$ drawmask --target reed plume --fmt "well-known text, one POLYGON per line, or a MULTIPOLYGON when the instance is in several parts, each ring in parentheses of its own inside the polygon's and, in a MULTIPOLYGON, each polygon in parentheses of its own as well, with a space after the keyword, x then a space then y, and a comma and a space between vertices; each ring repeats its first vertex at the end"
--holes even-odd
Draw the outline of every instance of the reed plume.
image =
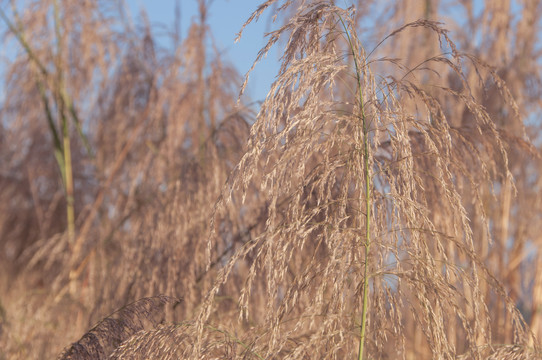
POLYGON ((212 1, 198 0, 198 14, 183 33, 177 26, 169 29, 171 48, 163 44, 144 12, 132 20, 118 1, 29 0, 27 12, 1 5, 8 23, 4 44, 22 49, 6 67, 0 117, 0 359, 22 359, 43 357, 137 359, 157 358, 340 359, 356 357, 366 359, 539 359, 541 280, 540 258, 540 128, 538 122, 540 87, 537 25, 542 12, 537 1, 487 1, 481 10, 470 1, 351 1, 346 8, 331 0, 267 0, 258 6, 237 37, 258 18, 270 17, 272 28, 254 66, 275 46, 282 55, 279 71, 263 104, 250 103, 247 87, 251 71, 243 79, 214 45, 211 25, 212 1), (72 164, 73 190, 70 194, 59 160, 72 164), (456 16, 445 18, 445 4, 453 6, 456 16), (520 12, 525 21, 513 21, 520 12))

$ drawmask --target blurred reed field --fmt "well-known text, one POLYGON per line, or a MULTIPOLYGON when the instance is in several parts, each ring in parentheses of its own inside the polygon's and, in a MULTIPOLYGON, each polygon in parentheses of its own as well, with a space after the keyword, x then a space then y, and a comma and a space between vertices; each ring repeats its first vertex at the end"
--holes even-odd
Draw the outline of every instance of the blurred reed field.
POLYGON ((208 15, 214 1, 198 0, 199 12, 185 35, 170 25, 171 48, 161 44, 144 13, 133 19, 126 15, 123 1, 32 0, 0 2, 4 46, 16 49, 15 55, 4 60, 3 100, 0 109, 0 359, 457 359, 542 359, 542 159, 540 48, 540 0, 456 0, 348 1, 272 0, 251 4, 255 12, 240 29, 239 42, 254 21, 272 20, 266 46, 258 52, 255 67, 271 47, 279 48, 281 68, 264 102, 254 104, 244 90, 251 71, 235 68, 214 45, 208 15))

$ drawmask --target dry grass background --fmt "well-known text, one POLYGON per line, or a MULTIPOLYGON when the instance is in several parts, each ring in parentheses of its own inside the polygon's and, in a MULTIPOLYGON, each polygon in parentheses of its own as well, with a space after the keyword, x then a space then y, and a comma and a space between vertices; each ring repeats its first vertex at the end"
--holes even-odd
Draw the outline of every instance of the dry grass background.
POLYGON ((245 86, 241 75, 212 46, 212 35, 207 19, 209 1, 199 0, 199 15, 183 38, 175 26, 171 30, 172 49, 161 47, 144 15, 134 24, 117 1, 28 0, 20 14, 5 1, 0 3, 11 26, 3 42, 17 45, 18 55, 6 65, 5 96, 0 115, 0 358, 123 359, 233 358, 254 359, 340 359, 358 357, 364 295, 367 291, 365 359, 538 359, 542 322, 541 202, 539 33, 542 4, 535 0, 487 0, 480 11, 473 1, 358 1, 344 5, 334 1, 269 0, 259 5, 245 26, 259 17, 276 17, 266 46, 258 53, 261 58, 272 45, 283 48, 280 73, 257 113, 237 98, 245 86))

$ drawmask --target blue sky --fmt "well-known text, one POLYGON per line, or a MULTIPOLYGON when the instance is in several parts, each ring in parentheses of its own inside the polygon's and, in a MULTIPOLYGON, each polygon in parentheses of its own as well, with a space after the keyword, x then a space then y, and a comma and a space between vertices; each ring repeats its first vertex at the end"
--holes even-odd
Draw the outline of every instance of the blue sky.
MULTIPOLYGON (((264 16, 257 22, 250 24, 245 30, 239 43, 234 43, 235 38, 244 23, 261 2, 257 0, 212 0, 208 12, 208 20, 215 43, 223 55, 223 60, 227 60, 234 65, 238 72, 243 76, 250 68, 259 51, 265 44, 264 33, 276 28, 277 24, 270 24, 268 17, 264 16)), ((163 46, 172 46, 165 35, 165 29, 173 29, 174 24, 176 0, 124 0, 127 6, 131 16, 137 24, 140 19, 140 10, 144 9, 147 13, 156 35, 163 46)), ((251 74, 246 93, 252 101, 263 101, 279 68, 277 53, 273 48, 268 55, 251 74)), ((178 0, 180 7, 182 37, 186 36, 189 27, 192 21, 197 19, 198 13, 198 0, 178 0)), ((21 51, 20 45, 12 40, 0 46, 0 80, 4 80, 4 75, 5 66, 13 60, 14 55, 21 51)), ((0 103, 5 95, 5 89, 0 86, 0 103)), ((10 15, 9 7, 4 2, 0 1, 3 8, 10 15)), ((5 31, 5 24, 0 20, 0 31, 5 31)))
MULTIPOLYGON (((254 22, 247 27, 240 42, 234 43, 235 36, 250 15, 263 0, 207 0, 210 4, 208 11, 208 21, 216 44, 222 52, 225 59, 230 61, 243 76, 250 68, 259 51, 265 44, 264 33, 275 29, 280 25, 270 23, 269 17, 264 14, 259 22, 254 22)), ((186 36, 189 25, 198 16, 198 0, 125 0, 133 18, 138 20, 141 8, 146 11, 155 30, 155 35, 158 35, 163 45, 170 45, 165 36, 159 36, 166 33, 164 26, 173 29, 176 2, 178 1, 180 5, 182 35, 186 36)), ((267 58, 262 61, 251 74, 248 86, 247 93, 253 101, 263 101, 278 71, 279 66, 276 48, 272 48, 267 58)), ((10 60, 9 54, 15 54, 17 49, 0 48, 0 57, 3 61, 10 60)), ((479 0, 474 1, 475 7, 479 8, 483 3, 479 0)), ((0 101, 3 97, 4 89, 0 88, 0 101)), ((0 23, 0 29, 3 30, 4 23, 0 23)), ((0 78, 2 78, 2 69, 0 65, 0 78)), ((511 6, 517 6, 515 0, 511 6)), ((16 45, 11 41, 10 46, 16 45)), ((346 3, 350 1, 342 0, 346 3)))
MULTIPOLYGON (((234 43, 236 35, 244 23, 263 0, 207 0, 210 5, 208 9, 208 22, 217 45, 227 60, 234 64, 240 74, 244 76, 251 66, 259 51, 265 44, 264 34, 277 28, 280 24, 271 24, 269 15, 264 13, 258 22, 254 22, 247 27, 240 42, 234 43)), ((177 1, 180 3, 182 36, 186 36, 187 30, 192 20, 195 20, 198 15, 198 0, 124 0, 131 10, 133 17, 137 18, 141 8, 145 9, 153 25, 161 24, 172 27, 174 23, 175 5, 177 1)), ((272 48, 266 59, 259 63, 255 70, 251 73, 246 93, 255 101, 263 101, 279 69, 279 57, 275 48, 272 48)), ((480 12, 483 2, 479 0, 474 0, 475 13, 480 12)), ((347 8, 350 1, 342 0, 347 8)), ((511 7, 518 6, 514 0, 511 7)), ((454 6, 447 11, 454 12, 454 6)), ((450 16, 454 17, 454 13, 449 13, 450 16)))
MULTIPOLYGON (((247 0, 213 0, 208 10, 208 20, 215 42, 224 55, 237 69, 243 77, 250 68, 259 51, 265 44, 264 33, 276 28, 277 24, 271 24, 267 17, 263 16, 257 23, 250 24, 245 30, 239 43, 234 43, 236 35, 242 26, 259 4, 261 1, 247 0)), ((278 70, 278 57, 277 52, 273 50, 263 62, 251 73, 247 92, 253 101, 263 101, 278 70)), ((172 28, 174 21, 176 0, 126 0, 134 18, 138 17, 139 9, 145 9, 152 24, 157 25, 161 24, 172 28)), ((181 16, 181 26, 182 36, 186 36, 188 27, 198 14, 198 0, 179 0, 181 16)), ((160 31, 156 28, 158 36, 160 31)))

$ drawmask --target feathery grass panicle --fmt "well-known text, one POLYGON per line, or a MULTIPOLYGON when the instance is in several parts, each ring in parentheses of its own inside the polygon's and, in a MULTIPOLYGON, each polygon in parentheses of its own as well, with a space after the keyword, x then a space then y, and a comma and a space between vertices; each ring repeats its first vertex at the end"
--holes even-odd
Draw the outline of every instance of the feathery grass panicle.
MULTIPOLYGON (((179 28, 171 30, 173 48, 164 47, 144 13, 132 20, 119 1, 31 0, 24 11, 1 5, 8 19, 24 33, 29 51, 21 51, 5 67, 5 94, 0 109, 0 357, 19 359, 57 356, 66 345, 82 339, 62 356, 107 356, 111 358, 342 359, 358 355, 371 359, 537 358, 541 331, 542 271, 540 253, 540 128, 538 121, 540 91, 538 26, 542 12, 537 1, 511 2, 504 0, 487 1, 478 11, 470 1, 350 1, 345 9, 329 0, 268 0, 258 6, 242 28, 267 15, 275 25, 253 66, 274 46, 283 47, 280 70, 256 117, 238 95, 246 91, 249 73, 243 79, 215 48, 210 48, 212 1, 197 0, 199 14, 182 37, 179 28), (57 145, 49 120, 60 129, 62 100, 64 90, 77 120, 67 129, 70 140, 76 241, 70 241, 66 211, 67 200, 55 156, 57 145), (457 15, 450 18, 443 12, 449 4, 457 15), (173 310, 168 299, 184 298, 173 310), (525 21, 515 22, 512 14, 520 14, 525 21), (112 317, 103 317, 132 302, 112 317), (45 77, 38 64, 54 75, 45 77)), ((22 49, 10 30, 3 40, 22 49)))
POLYGON ((77 359, 108 359, 110 354, 123 342, 140 331, 155 328, 165 320, 166 305, 176 305, 180 300, 164 296, 158 296, 151 298, 144 298, 126 306, 102 320, 94 327, 90 330, 77 342, 73 344, 67 349, 63 353, 59 358, 60 360, 77 359))
MULTIPOLYGON (((7 314, 1 321, 0 349, 10 358, 54 357, 69 343, 75 341, 94 323, 113 310, 138 299, 159 294, 185 298, 186 305, 177 317, 188 320, 198 306, 202 293, 216 272, 216 266, 205 272, 206 248, 204 240, 209 231, 209 214, 228 174, 241 155, 248 135, 251 110, 236 105, 240 76, 218 53, 207 53, 204 59, 199 57, 207 43, 198 29, 208 26, 205 22, 195 21, 190 32, 170 50, 161 46, 147 21, 135 27, 119 2, 101 1, 90 3, 63 0, 59 16, 67 59, 63 59, 65 82, 92 150, 90 155, 72 126, 72 152, 75 208, 78 251, 67 241, 64 196, 55 165, 53 139, 49 136, 47 118, 35 84, 38 75, 26 53, 21 52, 6 70, 7 91, 2 106, 2 147, 0 239, 2 276, 0 301, 7 314), (199 103, 204 111, 195 114, 192 107, 199 103)), ((27 12, 21 12, 19 25, 28 35, 28 43, 42 64, 51 67, 55 60, 49 51, 56 29, 47 19, 53 8, 53 1, 30 1, 27 12)), ((244 229, 226 216, 220 233, 235 243, 244 240, 244 229)), ((217 263, 231 252, 229 243, 214 248, 217 263)), ((7 10, 6 15, 12 20, 16 17, 7 10)), ((46 82, 49 91, 55 84, 46 82)))
MULTIPOLYGON (((466 204, 472 201, 477 208, 483 209, 481 184, 490 185, 501 177, 512 179, 508 167, 507 144, 491 117, 473 93, 468 71, 475 67, 481 82, 488 78, 500 87, 500 100, 515 109, 516 105, 503 82, 484 62, 462 54, 439 23, 429 20, 417 20, 400 27, 385 38, 385 42, 406 32, 420 28, 432 34, 442 50, 414 67, 402 65, 390 68, 390 60, 367 57, 357 31, 353 8, 345 10, 327 1, 306 2, 291 13, 281 28, 270 33, 268 42, 260 52, 255 63, 282 39, 285 47, 280 71, 252 127, 248 150, 235 169, 230 188, 241 192, 244 199, 250 191, 256 191, 268 204, 265 230, 231 258, 210 294, 216 293, 224 286, 236 265, 250 256, 249 269, 240 298, 243 320, 251 322, 260 320, 250 304, 259 296, 253 289, 263 279, 266 315, 259 321, 272 325, 257 337, 268 358, 283 351, 291 339, 302 334, 312 340, 298 345, 286 358, 296 358, 306 350, 316 357, 339 358, 352 353, 359 339, 359 323, 364 283, 371 292, 367 313, 367 353, 370 357, 405 356, 414 351, 406 327, 409 323, 421 330, 433 357, 448 358, 467 351, 473 358, 481 358, 480 345, 493 343, 487 295, 504 301, 516 336, 514 342, 526 344, 530 337, 526 324, 501 284, 490 272, 476 246, 466 204), (449 103, 462 103, 471 123, 458 127, 452 118, 464 115, 449 112, 449 103), (433 74, 446 74, 459 84, 453 89, 433 74), (493 291, 489 295, 483 292, 482 284, 488 284, 493 291), (389 344, 397 351, 392 356, 389 344)), ((249 19, 257 18, 272 2, 265 2, 249 19)), ((277 11, 285 10, 292 2, 285 2, 277 11)))

